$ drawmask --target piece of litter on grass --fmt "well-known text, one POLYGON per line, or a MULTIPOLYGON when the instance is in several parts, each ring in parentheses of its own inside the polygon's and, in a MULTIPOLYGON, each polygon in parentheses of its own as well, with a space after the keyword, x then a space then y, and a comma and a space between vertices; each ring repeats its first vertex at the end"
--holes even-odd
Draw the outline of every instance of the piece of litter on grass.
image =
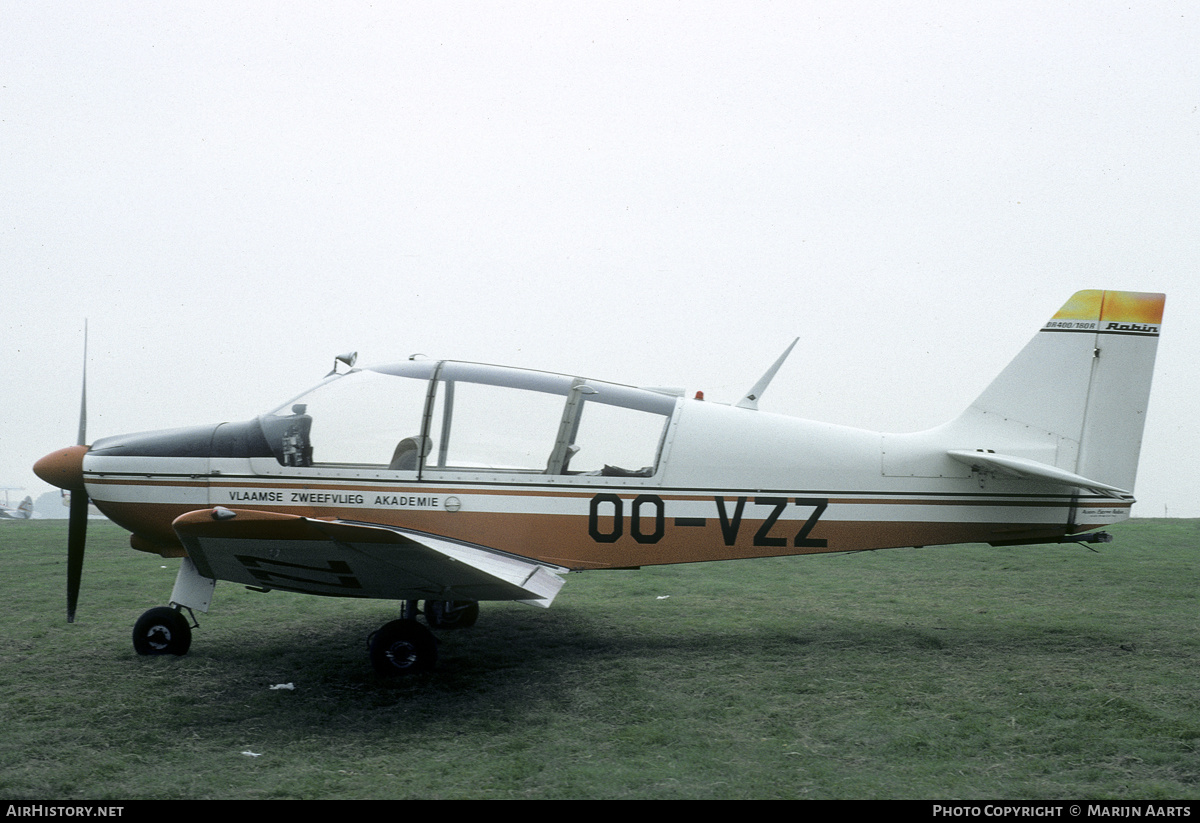
POLYGON ((253 757, 257 757, 261 756, 261 753, 255 753, 251 751, 247 750, 242 752, 243 755, 253 757))
POLYGON ((662 596, 657 596, 656 600, 661 600, 666 599, 670 597, 669 595, 664 595, 662 596))
POLYGON ((278 690, 282 689, 291 690, 295 689, 293 682, 286 683, 273 685, 268 688, 271 690, 278 690))

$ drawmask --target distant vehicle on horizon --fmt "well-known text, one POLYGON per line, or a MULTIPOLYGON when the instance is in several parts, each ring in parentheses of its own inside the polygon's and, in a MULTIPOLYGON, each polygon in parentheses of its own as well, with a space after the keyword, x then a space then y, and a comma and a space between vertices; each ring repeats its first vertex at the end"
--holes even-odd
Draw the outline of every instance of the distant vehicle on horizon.
POLYGON ((16 508, 11 506, 8 492, 24 490, 19 487, 0 487, 0 491, 4 491, 4 502, 0 504, 0 519, 25 520, 33 517, 33 499, 27 495, 16 508))

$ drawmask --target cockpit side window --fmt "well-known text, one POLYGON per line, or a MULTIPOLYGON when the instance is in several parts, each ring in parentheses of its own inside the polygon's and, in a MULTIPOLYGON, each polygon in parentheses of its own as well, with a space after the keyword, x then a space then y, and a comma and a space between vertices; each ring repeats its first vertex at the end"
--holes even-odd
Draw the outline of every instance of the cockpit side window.
POLYGON ((468 470, 533 472, 551 475, 652 476, 656 470, 663 439, 676 398, 644 390, 558 375, 448 362, 436 379, 435 401, 429 422, 430 451, 425 460, 425 471, 468 470))
POLYGON ((439 380, 429 428, 430 451, 424 464, 427 470, 473 470, 543 472, 553 447, 565 398, 560 394, 473 382, 439 380))

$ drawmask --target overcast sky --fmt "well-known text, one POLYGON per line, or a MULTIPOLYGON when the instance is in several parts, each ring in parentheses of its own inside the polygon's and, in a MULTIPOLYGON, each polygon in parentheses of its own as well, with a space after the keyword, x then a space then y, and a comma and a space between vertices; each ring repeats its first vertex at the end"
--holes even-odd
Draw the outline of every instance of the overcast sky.
POLYGON ((911 432, 958 415, 1072 293, 1087 287, 1168 293, 1134 514, 1200 516, 1196 374, 1200 353, 1200 11, 1190 2, 515 2, 0 2, 0 401, 0 484, 49 491, 29 470, 39 456, 75 441, 85 318, 89 319, 89 437, 253 417, 321 379, 339 352, 358 349, 363 364, 401 360, 414 352, 581 374, 619 382, 704 389, 709 399, 736 400, 796 335, 801 342, 761 402, 761 409, 882 430, 911 432))

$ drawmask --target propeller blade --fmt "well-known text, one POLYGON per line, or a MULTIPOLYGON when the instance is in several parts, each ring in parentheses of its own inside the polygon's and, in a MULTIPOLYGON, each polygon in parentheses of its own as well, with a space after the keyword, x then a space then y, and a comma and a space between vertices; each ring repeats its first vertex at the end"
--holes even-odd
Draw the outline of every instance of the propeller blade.
POLYGON ((73 623, 74 621, 80 586, 85 547, 89 502, 86 492, 76 491, 71 493, 69 516, 67 584, 67 623, 73 623))
POLYGON ((87 348, 87 321, 85 321, 84 355, 80 414, 77 445, 86 445, 86 423, 87 417, 86 384, 87 348))

